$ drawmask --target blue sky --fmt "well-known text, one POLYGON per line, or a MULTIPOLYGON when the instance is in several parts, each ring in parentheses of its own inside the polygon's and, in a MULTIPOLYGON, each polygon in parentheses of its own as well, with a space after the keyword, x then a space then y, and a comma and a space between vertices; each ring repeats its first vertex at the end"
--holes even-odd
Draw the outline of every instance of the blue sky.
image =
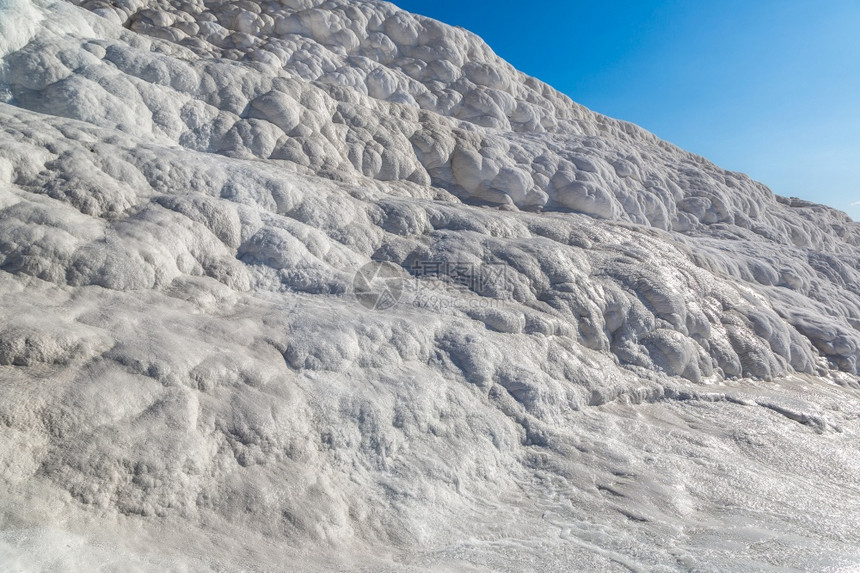
POLYGON ((635 123, 684 148, 704 156, 727 169, 746 172, 781 195, 796 196, 838 207, 860 222, 860 0, 626 0, 580 1, 396 0, 399 7, 466 28, 482 36, 497 53, 524 72, 540 78, 595 111, 635 123))

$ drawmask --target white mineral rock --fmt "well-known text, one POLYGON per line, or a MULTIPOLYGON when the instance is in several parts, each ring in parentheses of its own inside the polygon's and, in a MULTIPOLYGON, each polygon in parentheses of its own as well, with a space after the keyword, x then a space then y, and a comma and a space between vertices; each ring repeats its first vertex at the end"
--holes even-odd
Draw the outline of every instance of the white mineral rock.
POLYGON ((846 570, 860 560, 860 227, 834 209, 777 195, 742 174, 725 171, 630 124, 597 115, 499 59, 477 36, 374 0, 85 0, 0 0, 0 488, 0 561, 7 570, 561 571, 566 570, 846 570), (357 286, 371 288, 371 298, 354 296, 357 286))

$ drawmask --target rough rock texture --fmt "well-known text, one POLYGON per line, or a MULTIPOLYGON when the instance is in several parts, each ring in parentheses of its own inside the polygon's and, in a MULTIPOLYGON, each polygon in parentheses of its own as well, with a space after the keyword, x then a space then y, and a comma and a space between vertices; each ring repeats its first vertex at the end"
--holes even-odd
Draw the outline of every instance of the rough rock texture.
POLYGON ((630 124, 597 115, 501 61, 477 36, 372 0, 285 0, 273 2, 1 0, 0 10, 0 332, 0 482, 8 493, 0 503, 0 558, 22 569, 167 569, 546 570, 701 570, 838 567, 860 561, 860 455, 860 227, 835 209, 775 195, 744 175, 725 171, 630 124), (400 274, 397 305, 369 309, 354 298, 356 271, 373 260, 400 274))

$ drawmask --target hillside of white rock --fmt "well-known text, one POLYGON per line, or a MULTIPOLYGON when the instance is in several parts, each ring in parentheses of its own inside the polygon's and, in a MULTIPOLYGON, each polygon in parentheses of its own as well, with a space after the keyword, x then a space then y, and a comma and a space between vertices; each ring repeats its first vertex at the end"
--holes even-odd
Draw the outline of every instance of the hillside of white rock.
POLYGON ((743 174, 728 172, 633 125, 593 113, 499 59, 477 36, 374 0, 205 1, 201 0, 0 0, 0 569, 11 571, 849 571, 860 562, 860 226, 832 208, 778 196, 743 174))

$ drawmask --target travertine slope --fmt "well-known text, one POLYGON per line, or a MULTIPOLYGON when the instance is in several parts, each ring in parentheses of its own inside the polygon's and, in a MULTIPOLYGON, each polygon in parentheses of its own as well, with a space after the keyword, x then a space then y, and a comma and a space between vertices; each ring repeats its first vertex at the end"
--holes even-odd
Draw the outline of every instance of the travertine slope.
POLYGON ((632 125, 595 114, 501 61, 477 36, 375 1, 188 2, 4 0, 0 8, 0 317, 0 477, 4 486, 0 556, 22 570, 95 568, 305 570, 708 570, 846 566, 859 560, 860 227, 837 210, 777 195, 744 175, 723 170, 632 125), (367 268, 389 273, 369 286, 398 298, 375 306, 354 295, 367 268))

